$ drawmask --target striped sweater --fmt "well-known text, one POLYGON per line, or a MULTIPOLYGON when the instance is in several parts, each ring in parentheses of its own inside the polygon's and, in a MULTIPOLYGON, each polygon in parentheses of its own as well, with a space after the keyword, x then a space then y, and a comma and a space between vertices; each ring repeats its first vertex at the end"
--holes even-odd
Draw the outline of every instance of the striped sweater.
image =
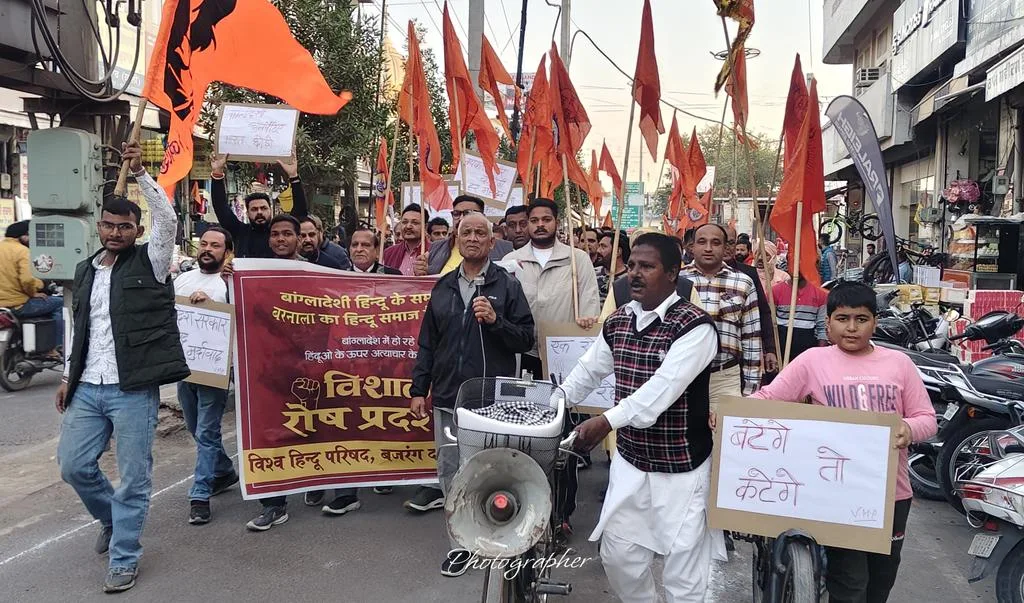
MULTIPOLYGON (((794 320, 794 329, 813 330, 817 340, 822 341, 827 340, 825 328, 827 292, 811 283, 806 283, 798 290, 796 310, 794 320)), ((776 317, 779 328, 787 327, 790 323, 790 303, 792 292, 791 284, 787 281, 775 284, 772 290, 776 308, 776 317)))

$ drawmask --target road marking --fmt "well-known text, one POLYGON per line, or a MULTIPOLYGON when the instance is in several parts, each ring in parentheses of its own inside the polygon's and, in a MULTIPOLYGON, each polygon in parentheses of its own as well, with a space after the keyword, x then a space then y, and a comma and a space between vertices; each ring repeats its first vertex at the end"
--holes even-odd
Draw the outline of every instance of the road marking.
MULTIPOLYGON (((44 540, 31 547, 16 554, 0 561, 0 568, 20 558, 45 548, 51 545, 68 538, 85 529, 98 524, 98 520, 94 520, 58 535, 44 540)), ((152 500, 169 491, 185 483, 193 478, 193 473, 174 483, 152 494, 150 499, 152 507, 152 500)), ((232 459, 236 458, 237 454, 231 456, 232 459)))

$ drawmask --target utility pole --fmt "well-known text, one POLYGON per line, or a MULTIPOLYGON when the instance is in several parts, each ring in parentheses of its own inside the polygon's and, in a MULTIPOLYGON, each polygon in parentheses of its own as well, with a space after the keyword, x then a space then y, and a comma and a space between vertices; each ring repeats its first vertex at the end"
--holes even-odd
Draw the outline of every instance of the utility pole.
POLYGON ((482 93, 478 85, 481 57, 482 36, 484 32, 485 14, 485 0, 469 0, 469 13, 468 17, 467 46, 469 55, 468 66, 477 96, 482 98, 482 93))
MULTIPOLYGON (((530 0, 523 0, 522 5, 517 62, 516 85, 521 89, 523 88, 522 81, 524 49, 528 2, 530 0)), ((519 140, 521 128, 520 121, 520 108, 518 105, 514 107, 511 125, 511 133, 515 143, 519 140)))
MULTIPOLYGON (((99 79, 99 51, 97 43, 92 34, 92 23, 96 22, 96 2, 70 3, 65 6, 60 6, 63 14, 60 18, 61 34, 59 41, 60 49, 73 68, 85 77, 95 80, 99 79)), ((70 127, 101 135, 95 115, 87 111, 74 111, 79 107, 72 106, 70 111, 61 111, 61 126, 70 127)))
POLYGON ((568 70, 571 58, 570 53, 571 21, 571 0, 562 0, 561 5, 562 5, 560 17, 561 18, 560 51, 560 57, 568 70))

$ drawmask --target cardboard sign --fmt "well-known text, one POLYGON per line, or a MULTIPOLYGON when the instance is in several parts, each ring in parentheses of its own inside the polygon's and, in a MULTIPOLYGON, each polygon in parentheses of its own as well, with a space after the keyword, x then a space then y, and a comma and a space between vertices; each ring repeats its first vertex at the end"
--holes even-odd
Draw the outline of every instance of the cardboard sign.
POLYGON ((790 528, 808 532, 819 544, 886 554, 891 550, 891 545, 898 453, 891 443, 900 419, 896 414, 877 413, 806 404, 728 397, 719 404, 713 456, 711 490, 708 505, 710 527, 776 538, 790 528))
POLYGON ((228 389, 231 367, 231 352, 234 324, 234 305, 209 301, 198 304, 192 304, 188 297, 176 296, 177 321, 181 337, 181 344, 189 367, 192 373, 185 381, 224 389, 228 389))
POLYGON ((482 158, 474 152, 466 151, 464 158, 457 167, 454 179, 461 187, 462 183, 461 163, 465 164, 466 174, 464 194, 476 196, 486 200, 492 200, 503 204, 507 202, 517 178, 517 168, 516 164, 500 160, 496 163, 498 171, 494 176, 496 191, 492 192, 482 158))
MULTIPOLYGON (((541 356, 543 376, 534 376, 539 380, 549 380, 553 375, 558 384, 562 383, 576 366, 580 358, 601 334, 602 324, 598 324, 589 330, 582 329, 575 324, 538 321, 538 329, 539 351, 541 356)), ((615 380, 612 374, 603 380, 601 385, 584 400, 573 400, 569 402, 577 405, 577 410, 597 415, 614 406, 614 392, 615 380)))
MULTIPOLYGON (((422 206, 422 184, 418 182, 403 182, 401 186, 401 200, 403 209, 409 205, 415 203, 422 206)), ((461 194, 459 184, 453 181, 448 181, 448 192, 452 199, 461 194)), ((432 216, 433 212, 432 208, 427 206, 428 219, 432 216)))
POLYGON ((298 110, 284 105, 246 104, 226 104, 221 105, 216 128, 215 147, 217 154, 229 154, 231 160, 238 161, 266 162, 290 157, 294 147, 299 115, 298 110))

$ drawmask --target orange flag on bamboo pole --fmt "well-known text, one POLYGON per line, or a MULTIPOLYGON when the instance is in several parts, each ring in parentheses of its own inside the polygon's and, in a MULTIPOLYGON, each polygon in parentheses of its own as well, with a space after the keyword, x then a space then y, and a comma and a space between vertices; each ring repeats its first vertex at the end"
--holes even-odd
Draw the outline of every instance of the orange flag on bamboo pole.
POLYGON ((515 98, 514 102, 517 107, 520 102, 521 92, 514 80, 505 68, 485 35, 482 35, 481 60, 478 82, 480 88, 491 95, 498 110, 498 118, 509 141, 513 140, 511 133, 508 117, 505 110, 503 97, 498 86, 499 83, 514 87, 515 98))
POLYGON ((725 91, 732 98, 732 108, 734 119, 734 130, 741 145, 750 143, 745 135, 747 119, 749 112, 746 72, 745 48, 741 44, 736 57, 736 61, 732 69, 725 87, 725 91))
POLYGON ((719 92, 729 79, 731 69, 738 61, 739 54, 743 52, 743 48, 754 24, 755 18, 753 0, 713 0, 719 16, 733 19, 739 23, 739 29, 730 49, 728 58, 724 63, 716 79, 715 92, 719 92))
POLYGON ((599 166, 600 170, 605 172, 612 179, 614 190, 613 192, 616 198, 622 194, 622 180, 620 175, 607 147, 606 143, 603 143, 599 166))
POLYGON ((446 1, 443 10, 443 32, 446 87, 449 99, 449 115, 452 144, 453 161, 457 166, 460 162, 460 142, 471 129, 474 133, 476 142, 489 182, 492 193, 496 195, 496 188, 494 177, 497 172, 497 154, 499 143, 499 138, 486 115, 476 94, 475 87, 464 59, 455 29, 450 18, 446 1))
POLYGON ((165 0, 163 7, 161 23, 147 69, 143 95, 150 103, 169 112, 171 118, 165 154, 158 179, 173 200, 173 187, 191 171, 193 156, 193 132, 210 83, 218 81, 272 95, 303 112, 327 115, 336 114, 353 96, 347 91, 337 95, 332 91, 309 52, 296 41, 279 10, 266 0, 165 0))
POLYGON ((789 158, 795 150, 799 133, 809 101, 808 91, 806 85, 799 54, 797 53, 791 79, 784 117, 783 133, 785 146, 784 165, 789 164, 789 158))
POLYGON ((678 124, 675 113, 669 132, 665 154, 665 159, 670 165, 672 184, 667 210, 668 217, 674 220, 679 218, 683 187, 681 181, 684 171, 688 166, 688 160, 678 128, 678 124))
POLYGON ((551 59, 550 92, 551 106, 557 131, 555 143, 558 154, 575 158, 591 128, 589 117, 572 83, 567 70, 558 53, 557 48, 553 42, 550 54, 551 59))
MULTIPOLYGON (((814 284, 820 285, 820 276, 816 267, 817 251, 813 221, 813 215, 825 210, 823 154, 819 111, 815 80, 812 79, 808 93, 808 101, 801 117, 800 128, 795 136, 791 154, 788 147, 782 182, 769 221, 773 229, 795 249, 794 242, 798 228, 801 234, 801 254, 795 261, 801 275, 814 284), (796 208, 799 201, 804 202, 800 224, 796 224, 796 208)), ((793 103, 794 107, 798 109, 800 103, 793 103)), ((790 259, 791 267, 795 259, 790 259)), ((787 122, 792 118, 787 115, 787 122)))
POLYGON ((392 207, 394 200, 391 186, 387 155, 388 151, 386 137, 381 137, 376 164, 374 184, 375 206, 375 217, 379 229, 386 221, 386 215, 387 208, 392 207))
POLYGON ((643 9, 640 42, 633 84, 633 99, 638 103, 640 110, 639 128, 646 142, 652 158, 656 160, 659 134, 665 133, 660 107, 660 82, 654 44, 654 35, 650 0, 645 0, 643 9))
POLYGON ((534 174, 535 166, 550 153, 553 145, 552 120, 545 53, 541 59, 526 101, 526 106, 523 117, 523 127, 517 147, 517 170, 526 190, 534 192, 534 174))
POLYGON ((413 21, 408 22, 408 37, 409 55, 406 62, 406 74, 399 100, 399 115, 410 127, 412 133, 418 141, 419 176, 422 184, 422 196, 426 203, 436 211, 441 211, 452 208, 452 200, 446 183, 440 173, 441 149, 430 106, 430 98, 427 86, 419 44, 413 21))

